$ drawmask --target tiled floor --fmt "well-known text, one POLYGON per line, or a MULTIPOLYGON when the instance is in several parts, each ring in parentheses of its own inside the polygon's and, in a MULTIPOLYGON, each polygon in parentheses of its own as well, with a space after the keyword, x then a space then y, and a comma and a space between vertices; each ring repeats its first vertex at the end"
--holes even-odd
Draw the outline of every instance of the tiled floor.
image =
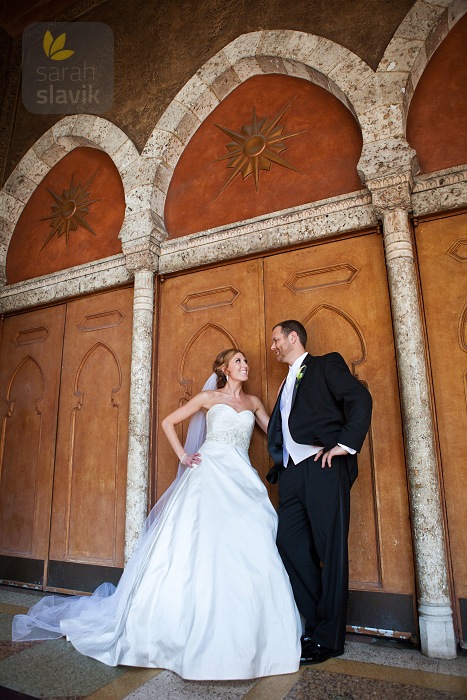
POLYGON ((369 639, 364 643, 353 638, 347 641, 345 655, 315 667, 302 667, 298 673, 249 681, 225 682, 194 682, 184 681, 171 672, 155 669, 112 668, 80 655, 67 641, 61 640, 15 644, 11 643, 11 621, 14 614, 24 611, 37 600, 38 593, 0 586, 0 700, 26 700, 30 698, 43 698, 49 700, 120 700, 127 697, 136 700, 254 700, 365 700, 372 697, 381 700, 441 700, 467 698, 467 654, 450 661, 429 659, 416 650, 396 641, 369 639))

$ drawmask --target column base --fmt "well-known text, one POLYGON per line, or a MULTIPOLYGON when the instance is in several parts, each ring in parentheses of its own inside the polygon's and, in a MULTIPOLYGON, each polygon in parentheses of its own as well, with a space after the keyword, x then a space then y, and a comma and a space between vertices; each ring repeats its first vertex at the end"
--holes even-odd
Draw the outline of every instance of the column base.
POLYGON ((421 604, 419 607, 419 622, 421 646, 421 650, 423 654, 429 657, 444 659, 452 659, 456 658, 457 654, 456 640, 454 630, 452 611, 450 605, 441 605, 421 604))

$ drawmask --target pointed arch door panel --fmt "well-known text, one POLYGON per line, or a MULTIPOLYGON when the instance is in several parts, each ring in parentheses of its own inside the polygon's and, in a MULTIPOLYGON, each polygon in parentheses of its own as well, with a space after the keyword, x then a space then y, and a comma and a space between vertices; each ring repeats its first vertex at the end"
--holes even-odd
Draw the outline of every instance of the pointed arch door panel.
POLYGON ((71 589, 92 590, 103 580, 117 580, 123 567, 127 454, 132 323, 132 289, 123 289, 78 300, 68 305, 61 381, 51 525, 48 582, 48 589, 71 589))
POLYGON ((92 590, 104 580, 118 581, 123 565, 127 441, 128 437, 129 393, 132 317, 132 288, 99 294, 53 307, 5 318, 0 349, 1 362, 0 381, 1 411, 0 456, 0 580, 58 590, 92 590))
MULTIPOLYGON (((260 396, 264 394, 266 378, 260 369, 264 360, 264 331, 261 321, 263 317, 262 260, 251 260, 170 278, 163 282, 160 289, 159 345, 157 387, 157 411, 158 421, 199 392, 212 371, 212 363, 219 352, 230 347, 240 347, 249 359, 252 368, 247 390, 260 396)), ((154 494, 158 498, 173 480, 177 469, 177 461, 163 433, 159 429, 157 443, 157 471, 154 494)), ((255 433, 250 452, 254 465, 263 476, 267 470, 268 461, 264 441, 255 433)), ((182 424, 179 435, 183 445, 187 426, 182 424)))
MULTIPOLYGON (((352 489, 349 545, 351 589, 347 623, 353 629, 387 630, 389 634, 412 638, 416 633, 414 610, 414 578, 407 487, 391 316, 381 235, 373 233, 340 240, 266 258, 264 266, 265 312, 266 324, 269 334, 274 324, 289 318, 296 318, 304 324, 309 336, 308 349, 311 354, 318 355, 333 351, 340 352, 354 375, 369 389, 373 397, 372 423, 359 457, 359 476, 352 489)), ((267 371, 271 410, 276 392, 284 375, 284 368, 269 355, 267 371)))
POLYGON ((444 491, 456 617, 458 624, 458 637, 467 645, 467 542, 465 534, 465 516, 467 505, 467 443, 466 439, 467 415, 467 213, 417 223, 415 230, 432 374, 435 406, 439 440, 442 481, 444 491))
POLYGON ((1 411, 0 459, 0 577, 3 581, 18 580, 35 585, 42 585, 44 577, 44 568, 48 553, 49 530, 59 387, 63 337, 65 321, 65 305, 7 317, 4 321, 0 350, 1 363, 0 380, 1 411))

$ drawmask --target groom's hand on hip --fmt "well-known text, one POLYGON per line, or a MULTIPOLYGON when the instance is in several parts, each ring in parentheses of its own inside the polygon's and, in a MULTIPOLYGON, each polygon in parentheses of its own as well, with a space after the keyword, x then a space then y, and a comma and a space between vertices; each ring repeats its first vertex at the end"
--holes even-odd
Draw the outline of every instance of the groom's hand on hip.
POLYGON ((327 467, 332 468, 332 458, 335 456, 341 456, 349 454, 346 450, 339 445, 336 445, 330 450, 326 452, 324 450, 320 450, 316 455, 314 461, 318 461, 321 457, 322 467, 323 468, 327 467))

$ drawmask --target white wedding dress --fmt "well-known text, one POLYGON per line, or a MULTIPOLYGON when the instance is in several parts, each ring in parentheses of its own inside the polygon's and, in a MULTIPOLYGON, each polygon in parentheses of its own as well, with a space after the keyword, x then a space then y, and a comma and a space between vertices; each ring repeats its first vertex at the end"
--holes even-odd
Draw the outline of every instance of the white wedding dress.
POLYGON ((43 598, 28 614, 14 617, 13 638, 19 640, 66 636, 78 651, 112 666, 121 665, 170 669, 188 680, 235 680, 295 672, 299 668, 301 624, 288 577, 276 548, 277 515, 269 500, 267 491, 247 456, 255 421, 254 414, 247 409, 239 413, 226 404, 217 404, 207 412, 207 438, 200 449, 201 464, 185 471, 170 495, 156 524, 148 526, 116 589, 105 583, 93 595, 68 598, 55 596, 43 598))

